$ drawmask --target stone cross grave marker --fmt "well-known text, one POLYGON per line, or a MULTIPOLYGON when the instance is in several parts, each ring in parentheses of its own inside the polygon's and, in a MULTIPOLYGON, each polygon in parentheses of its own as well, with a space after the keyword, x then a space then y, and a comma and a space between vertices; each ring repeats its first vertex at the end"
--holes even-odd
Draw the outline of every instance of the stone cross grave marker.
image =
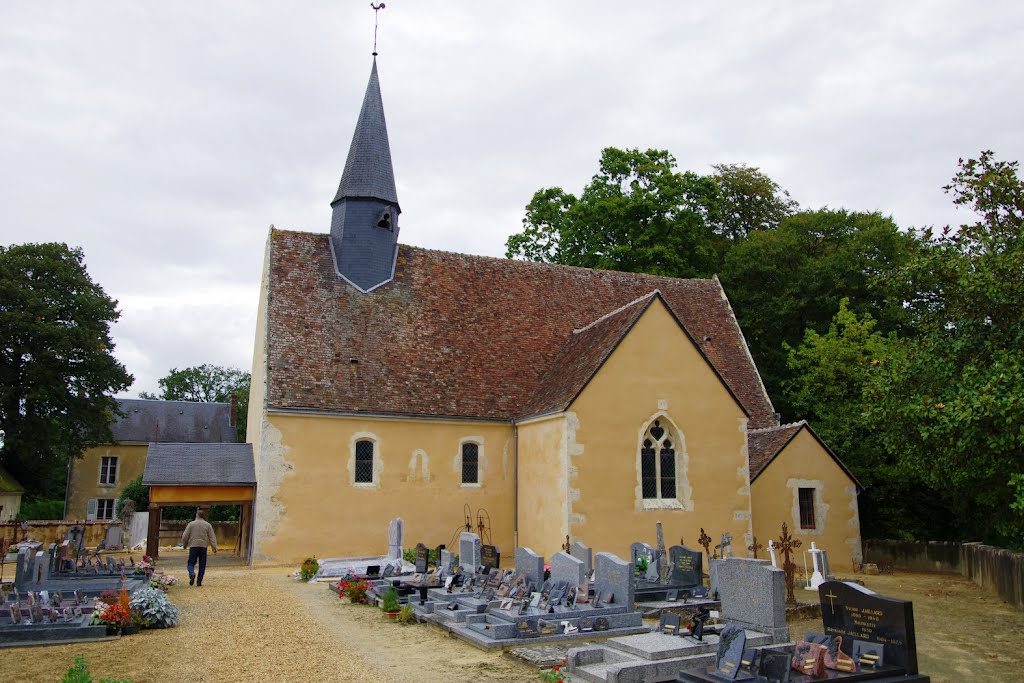
POLYGON ((716 557, 723 559, 732 556, 731 548, 732 536, 730 532, 726 532, 722 534, 720 544, 716 545, 716 557), (717 553, 720 548, 721 552, 717 553))
POLYGON ((515 563, 516 571, 524 576, 528 584, 535 586, 540 586, 544 580, 544 558, 536 554, 530 548, 520 547, 515 550, 515 563))
POLYGON ((577 540, 572 543, 570 554, 583 562, 585 569, 585 575, 589 578, 593 570, 593 553, 590 547, 577 540))
POLYGON ((776 546, 783 555, 784 560, 782 569, 785 573, 785 579, 787 595, 787 603, 793 605, 797 604, 794 593, 794 584, 796 565, 792 562, 791 553, 802 545, 802 541, 794 538, 789 534, 787 523, 783 522, 782 527, 782 535, 779 540, 779 544, 776 546))
POLYGON ((477 534, 469 532, 461 532, 459 539, 459 565, 471 574, 475 573, 480 565, 480 549, 481 545, 480 538, 477 534))
MULTIPOLYGON (((850 647, 852 652, 858 652, 857 643, 880 644, 884 646, 883 662, 885 666, 900 666, 908 674, 918 674, 916 639, 912 602, 882 596, 856 584, 837 581, 825 581, 818 588, 825 634, 843 637, 843 649, 850 647)), ((868 649, 861 646, 861 651, 868 649)))
POLYGON ((634 601, 633 565, 622 560, 612 553, 600 552, 595 555, 595 595, 601 594, 601 606, 609 603, 608 596, 612 596, 611 604, 622 605, 632 608, 634 601))

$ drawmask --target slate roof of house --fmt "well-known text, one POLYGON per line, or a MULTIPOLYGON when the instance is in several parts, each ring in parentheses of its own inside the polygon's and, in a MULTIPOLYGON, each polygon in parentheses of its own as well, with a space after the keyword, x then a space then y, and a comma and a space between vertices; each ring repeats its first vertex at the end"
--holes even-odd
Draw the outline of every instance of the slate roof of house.
POLYGON ((370 293, 361 293, 336 277, 326 234, 271 230, 268 329, 268 407, 343 412, 501 419, 521 418, 564 409, 644 309, 628 305, 657 291, 749 415, 751 428, 776 425, 774 413, 718 279, 678 279, 467 255, 400 245, 394 280, 370 293))
POLYGON ((375 58, 338 190, 332 203, 346 197, 374 198, 398 204, 396 187, 375 58))
POLYGON ((797 422, 773 427, 748 430, 748 456, 750 481, 753 482, 784 449, 801 430, 806 429, 809 433, 840 467, 860 490, 865 489, 852 473, 835 454, 818 436, 806 421, 801 420, 797 422))
POLYGON ((199 444, 195 443, 154 443, 149 446, 143 478, 144 485, 248 485, 256 483, 252 444, 224 443, 199 444))
POLYGON ((23 492, 25 491, 24 487, 4 468, 0 465, 0 493, 7 494, 23 492))
POLYGON ((121 443, 130 442, 144 443, 155 442, 208 443, 237 442, 236 428, 230 423, 230 404, 177 401, 131 399, 118 399, 119 408, 126 416, 117 418, 112 426, 114 440, 121 443))

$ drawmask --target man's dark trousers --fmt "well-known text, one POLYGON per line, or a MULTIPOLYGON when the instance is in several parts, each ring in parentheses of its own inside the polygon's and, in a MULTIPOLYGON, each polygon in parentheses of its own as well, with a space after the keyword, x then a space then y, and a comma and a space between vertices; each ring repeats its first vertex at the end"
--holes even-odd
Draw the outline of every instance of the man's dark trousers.
POLYGON ((191 547, 189 550, 189 557, 187 565, 188 572, 190 579, 195 576, 198 585, 202 585, 204 575, 207 561, 207 547, 191 547), (195 573, 195 567, 198 559, 198 574, 195 573))

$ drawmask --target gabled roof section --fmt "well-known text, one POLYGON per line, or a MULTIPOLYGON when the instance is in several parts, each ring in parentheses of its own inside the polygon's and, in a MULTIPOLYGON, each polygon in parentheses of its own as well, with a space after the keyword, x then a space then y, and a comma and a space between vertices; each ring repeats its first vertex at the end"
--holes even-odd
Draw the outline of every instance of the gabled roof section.
POLYGON ((17 480, 2 466, 0 466, 0 494, 4 494, 23 493, 25 490, 23 486, 19 484, 17 480))
POLYGON ((141 443, 158 442, 207 443, 237 442, 237 431, 230 421, 230 403, 216 403, 131 399, 117 399, 123 417, 117 417, 111 427, 115 442, 122 443, 130 442, 141 443))
POLYGON ((750 479, 751 484, 785 448, 796 436, 800 431, 805 429, 856 485, 859 491, 864 491, 863 487, 853 474, 838 457, 818 436, 805 420, 780 426, 748 430, 748 454, 750 479))
POLYGON ((144 485, 182 485, 205 486, 251 485, 256 483, 252 444, 223 443, 219 444, 160 443, 149 445, 143 479, 144 485))
POLYGON ((376 59, 374 59, 369 80, 338 190, 332 204, 344 198, 374 198, 398 205, 398 201, 389 142, 377 71, 376 59))
POLYGON ((775 417, 718 280, 679 279, 458 254, 400 245, 393 281, 363 294, 336 278, 327 235, 273 230, 270 239, 267 402, 269 409, 340 413, 409 415, 506 420, 524 416, 544 396, 543 382, 552 382, 551 395, 560 400, 594 358, 609 350, 609 341, 627 329, 644 306, 628 304, 650 297, 655 290, 749 414, 749 428, 776 425, 775 417), (557 376, 556 358, 571 356, 576 369, 557 376), (592 326, 576 336, 572 332, 592 326))

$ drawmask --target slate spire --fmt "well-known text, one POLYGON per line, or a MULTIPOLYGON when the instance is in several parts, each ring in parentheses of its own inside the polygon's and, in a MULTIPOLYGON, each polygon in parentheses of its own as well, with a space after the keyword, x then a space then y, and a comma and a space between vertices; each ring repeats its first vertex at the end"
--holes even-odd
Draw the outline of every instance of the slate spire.
POLYGON ((361 291, 367 292, 389 281, 393 276, 397 251, 399 207, 375 57, 338 191, 332 201, 331 246, 338 274, 361 291))

